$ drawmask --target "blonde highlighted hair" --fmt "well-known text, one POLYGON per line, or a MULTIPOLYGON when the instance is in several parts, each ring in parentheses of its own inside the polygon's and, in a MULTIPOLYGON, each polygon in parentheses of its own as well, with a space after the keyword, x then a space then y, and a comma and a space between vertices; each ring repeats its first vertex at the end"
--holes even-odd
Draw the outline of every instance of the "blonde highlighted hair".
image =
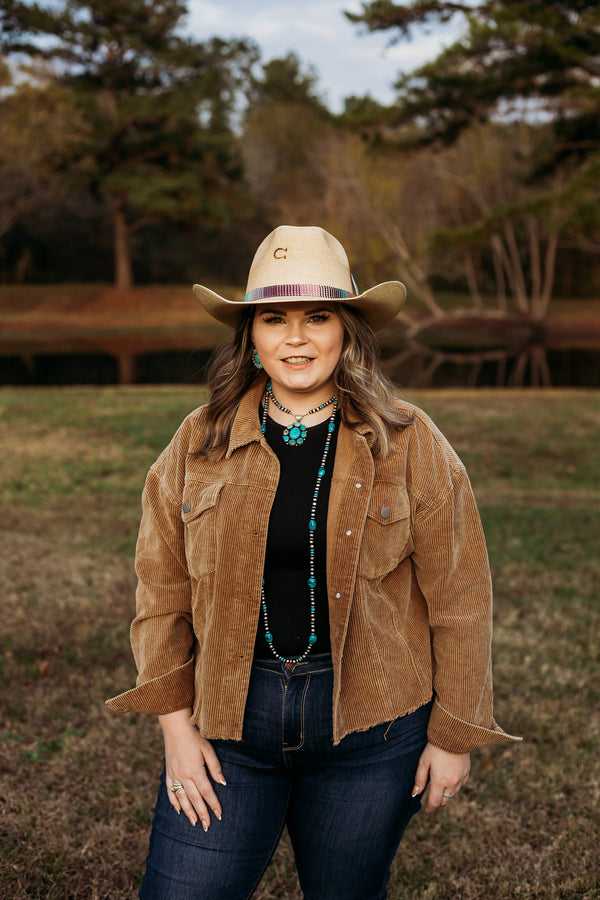
MULTIPOLYGON (((341 355, 333 375, 342 421, 351 428, 361 424, 369 426, 375 435, 371 450, 375 456, 387 457, 393 435, 410 424, 414 418, 398 407, 393 385, 384 372, 379 358, 377 338, 359 311, 340 303, 335 306, 344 328, 344 339, 341 355)), ((242 397, 256 383, 264 379, 264 373, 254 367, 251 357, 252 349, 251 331, 255 309, 250 307, 241 312, 240 321, 232 338, 220 347, 212 357, 207 374, 209 397, 206 413, 206 430, 201 444, 193 455, 210 458, 220 458, 226 452, 234 419, 242 397)))

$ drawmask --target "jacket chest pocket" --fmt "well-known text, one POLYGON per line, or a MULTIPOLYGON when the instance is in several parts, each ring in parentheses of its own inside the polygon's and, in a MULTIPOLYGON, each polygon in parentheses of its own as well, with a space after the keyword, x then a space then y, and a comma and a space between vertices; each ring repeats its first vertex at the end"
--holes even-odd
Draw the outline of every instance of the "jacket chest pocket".
POLYGON ((410 553, 412 549, 410 521, 410 506, 408 496, 403 485, 380 483, 374 487, 366 519, 359 564, 359 574, 369 579, 381 578, 396 568, 410 553))
POLYGON ((185 485, 182 504, 182 517, 184 524, 185 549, 189 572, 192 577, 199 578, 214 571, 216 563, 216 530, 217 500, 225 482, 218 482, 208 485, 191 482, 185 485))

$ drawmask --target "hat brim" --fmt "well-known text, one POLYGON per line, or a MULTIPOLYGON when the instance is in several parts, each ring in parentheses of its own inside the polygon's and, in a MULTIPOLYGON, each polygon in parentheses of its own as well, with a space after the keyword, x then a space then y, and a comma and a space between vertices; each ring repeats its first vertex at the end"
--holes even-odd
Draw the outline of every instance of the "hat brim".
MULTIPOLYGON (((342 303, 360 310, 367 324, 375 331, 384 327, 392 321, 405 303, 406 291, 404 284, 398 281, 390 281, 373 286, 359 295, 338 300, 326 300, 325 303, 342 303)), ((309 297, 275 297, 248 302, 228 300, 206 287, 194 283, 193 291, 196 298, 212 317, 226 325, 236 328, 241 311, 251 306, 283 304, 311 301, 309 297)))

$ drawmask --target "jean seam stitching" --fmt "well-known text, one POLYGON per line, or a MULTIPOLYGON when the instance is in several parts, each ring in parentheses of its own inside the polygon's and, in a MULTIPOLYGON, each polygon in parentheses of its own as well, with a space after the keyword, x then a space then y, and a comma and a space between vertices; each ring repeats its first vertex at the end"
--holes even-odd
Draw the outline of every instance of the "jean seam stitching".
POLYGON ((281 700, 281 709, 280 732, 280 742, 283 754, 285 754, 285 719, 286 711, 287 689, 287 685, 285 681, 285 675, 280 672, 280 688, 282 697, 281 700))
POLYGON ((305 710, 306 696, 311 678, 311 673, 306 675, 306 683, 302 691, 300 719, 300 739, 299 743, 292 747, 288 746, 285 748, 285 752, 296 751, 303 748, 305 741, 305 710))

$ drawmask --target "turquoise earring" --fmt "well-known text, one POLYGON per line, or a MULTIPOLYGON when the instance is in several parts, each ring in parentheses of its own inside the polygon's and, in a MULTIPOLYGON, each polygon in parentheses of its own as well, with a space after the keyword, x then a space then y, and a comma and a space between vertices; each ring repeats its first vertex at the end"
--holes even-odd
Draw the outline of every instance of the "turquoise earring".
POLYGON ((263 369, 263 366, 258 355, 258 351, 254 348, 251 353, 251 357, 253 365, 258 369, 263 369))

